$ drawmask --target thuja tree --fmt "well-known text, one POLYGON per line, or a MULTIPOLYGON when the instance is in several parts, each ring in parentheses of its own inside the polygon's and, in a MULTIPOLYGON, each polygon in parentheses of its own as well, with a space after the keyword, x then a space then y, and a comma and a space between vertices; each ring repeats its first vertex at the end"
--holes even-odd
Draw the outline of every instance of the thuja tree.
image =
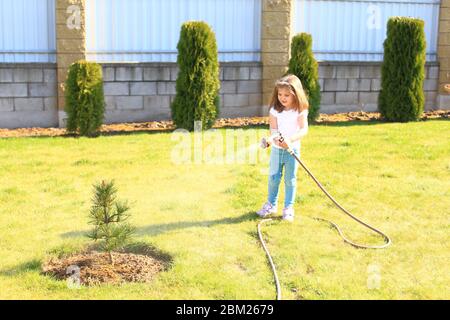
POLYGON ((381 90, 379 95, 378 104, 380 113, 386 120, 404 122, 418 120, 424 109, 424 102, 423 83, 425 75, 426 45, 426 41, 424 29, 424 22, 419 19, 403 17, 393 17, 388 20, 387 27, 387 37, 384 43, 384 56, 381 73, 381 90))
POLYGON ((128 244, 134 232, 134 228, 129 225, 126 221, 129 217, 129 208, 128 203, 116 200, 117 190, 113 181, 108 182, 104 181, 94 185, 94 196, 92 200, 92 206, 90 212, 90 224, 94 225, 94 229, 89 232, 87 236, 95 241, 99 241, 99 247, 104 251, 109 253, 110 261, 114 265, 114 258, 113 251, 121 248, 128 244))
POLYGON ((69 68, 68 75, 65 85, 65 111, 67 114, 67 131, 73 133, 77 133, 84 136, 92 136, 96 134, 98 129, 103 122, 105 105, 104 98, 102 68, 98 63, 90 62, 82 60, 72 64, 69 68))
POLYGON ((289 68, 288 73, 296 75, 301 81, 304 90, 307 95, 309 104, 310 106, 308 116, 308 120, 313 121, 318 117, 320 105, 321 97, 320 87, 318 73, 318 64, 314 57, 312 50, 312 38, 310 34, 304 33, 299 33, 293 37, 291 45, 291 58, 289 62, 289 68))
POLYGON ((192 21, 182 24, 179 41, 177 46, 178 52, 177 62, 179 67, 179 71, 176 83, 176 95, 172 104, 171 104, 172 118, 177 127, 186 129, 190 131, 194 130, 194 122, 201 121, 203 129, 207 129, 211 128, 219 112, 219 89, 220 89, 218 56, 217 46, 214 32, 206 23, 199 21, 192 21))

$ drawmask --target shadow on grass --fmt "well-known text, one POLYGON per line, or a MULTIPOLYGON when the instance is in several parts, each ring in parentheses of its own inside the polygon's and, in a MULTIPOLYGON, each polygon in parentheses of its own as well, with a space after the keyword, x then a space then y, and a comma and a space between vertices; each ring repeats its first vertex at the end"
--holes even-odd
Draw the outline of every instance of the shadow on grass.
MULTIPOLYGON (((215 220, 195 221, 184 221, 174 222, 162 224, 155 224, 136 228, 136 236, 153 236, 176 230, 179 230, 197 227, 203 227, 208 228, 217 225, 223 225, 238 224, 245 221, 251 221, 259 219, 253 211, 252 211, 237 217, 225 218, 215 220)), ((67 232, 60 235, 63 238, 75 238, 84 236, 86 233, 86 231, 75 231, 71 232, 67 232)))
POLYGON ((64 233, 60 235, 61 238, 66 239, 73 238, 86 237, 87 239, 88 230, 84 231, 73 231, 64 233))
POLYGON ((137 235, 157 235, 175 230, 178 230, 196 227, 205 227, 207 228, 218 225, 226 225, 237 224, 241 223, 245 221, 250 221, 258 219, 254 212, 249 212, 237 217, 217 219, 218 220, 192 221, 185 221, 175 222, 164 224, 158 224, 150 225, 146 227, 142 227, 137 229, 137 235))
MULTIPOLYGON (((121 249, 115 252, 126 253, 149 256, 162 262, 163 266, 163 271, 168 271, 173 265, 173 257, 168 253, 163 251, 151 244, 144 242, 134 242, 127 245, 121 249)), ((70 246, 62 245, 47 252, 45 260, 49 259, 50 257, 60 259, 64 259, 75 254, 81 254, 93 251, 102 251, 96 243, 91 245, 77 246, 70 246)), ((15 276, 30 272, 38 272, 42 275, 46 275, 43 272, 43 268, 47 262, 38 259, 34 259, 29 261, 7 269, 0 270, 0 276, 15 276)))
POLYGON ((13 276, 18 275, 29 272, 36 271, 40 271, 42 267, 42 261, 41 261, 37 259, 33 259, 33 260, 23 263, 11 268, 7 269, 0 270, 0 275, 3 276, 13 276))

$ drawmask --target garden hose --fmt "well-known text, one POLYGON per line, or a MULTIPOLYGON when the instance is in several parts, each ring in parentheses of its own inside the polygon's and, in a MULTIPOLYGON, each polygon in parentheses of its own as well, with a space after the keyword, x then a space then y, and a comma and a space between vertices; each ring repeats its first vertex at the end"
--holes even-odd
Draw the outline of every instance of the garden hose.
MULTIPOLYGON (((358 218, 349 212, 338 203, 326 190, 310 171, 303 163, 289 146, 288 146, 287 150, 302 167, 331 201, 340 209, 351 218, 366 227, 380 235, 384 238, 385 242, 383 245, 374 245, 374 246, 356 243, 348 239, 344 234, 337 224, 331 221, 321 218, 314 217, 315 220, 328 222, 330 224, 336 229, 343 240, 347 243, 357 248, 368 249, 380 249, 388 247, 391 243, 391 239, 386 234, 381 231, 358 218)), ((281 291, 279 281, 274 264, 263 238, 261 234, 261 226, 263 223, 273 220, 269 218, 270 219, 264 219, 259 222, 257 227, 259 238, 265 251, 271 266, 273 272, 277 293, 277 300, 281 300, 281 291)), ((269 146, 266 139, 262 139, 261 147, 266 148, 269 146)), ((280 133, 276 133, 280 142, 284 142, 284 139, 280 133)), ((269 140, 274 138, 272 136, 269 140)))

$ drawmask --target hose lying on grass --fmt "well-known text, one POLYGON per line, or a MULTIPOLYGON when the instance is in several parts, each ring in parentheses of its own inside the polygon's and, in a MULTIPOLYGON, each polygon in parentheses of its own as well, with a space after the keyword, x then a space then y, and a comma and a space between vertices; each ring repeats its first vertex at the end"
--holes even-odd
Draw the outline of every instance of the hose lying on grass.
MULTIPOLYGON (((314 217, 315 220, 328 222, 330 224, 334 227, 345 242, 357 248, 368 249, 382 249, 387 247, 391 244, 391 240, 385 233, 363 221, 352 214, 340 205, 327 191, 311 172, 295 154, 289 146, 287 150, 302 167, 314 181, 322 191, 337 207, 351 218, 380 235, 384 238, 384 245, 368 245, 355 243, 347 238, 337 224, 331 221, 321 218, 314 217)), ((272 258, 261 234, 261 225, 274 219, 268 218, 270 219, 264 219, 259 222, 257 228, 260 241, 265 251, 272 269, 274 277, 277 293, 277 300, 281 300, 281 289, 275 266, 272 258)), ((269 145, 266 139, 263 139, 261 146, 266 149, 269 145)), ((280 133, 277 133, 278 140, 282 143, 284 139, 280 133)), ((274 138, 276 136, 271 136, 269 140, 274 138)))

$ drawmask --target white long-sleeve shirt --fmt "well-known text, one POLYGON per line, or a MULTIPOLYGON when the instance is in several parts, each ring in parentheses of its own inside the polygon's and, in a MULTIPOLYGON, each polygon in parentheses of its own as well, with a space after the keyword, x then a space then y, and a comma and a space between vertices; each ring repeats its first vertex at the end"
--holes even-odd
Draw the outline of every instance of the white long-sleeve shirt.
MULTIPOLYGON (((302 138, 307 134, 308 130, 308 110, 304 110, 300 113, 296 110, 284 110, 280 113, 273 108, 270 109, 270 114, 274 116, 277 120, 277 124, 278 130, 285 138, 290 139, 294 135, 298 134, 298 137, 302 138)), ((300 148, 300 139, 294 142, 291 146, 300 148)), ((273 147, 282 148, 274 144, 273 147)))

